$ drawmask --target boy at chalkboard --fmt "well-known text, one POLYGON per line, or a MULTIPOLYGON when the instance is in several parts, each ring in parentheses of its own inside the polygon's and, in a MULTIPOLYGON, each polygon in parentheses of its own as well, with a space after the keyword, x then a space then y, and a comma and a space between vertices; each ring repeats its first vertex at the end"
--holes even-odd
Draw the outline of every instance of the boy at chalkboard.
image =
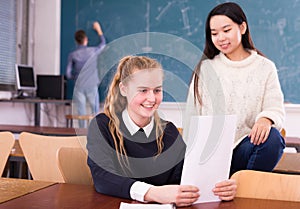
MULTIPOLYGON (((78 115, 86 115, 86 101, 90 104, 92 114, 98 113, 99 109, 99 98, 98 89, 99 81, 96 63, 85 65, 91 58, 100 54, 104 48, 106 41, 100 25, 97 21, 93 23, 93 28, 99 36, 101 42, 98 46, 94 47, 88 47, 88 38, 84 30, 77 30, 74 37, 77 44, 77 48, 69 54, 68 58, 68 62, 66 72, 66 76, 68 79, 72 79, 76 82, 78 78, 80 73, 84 70, 84 74, 81 74, 80 80, 88 80, 88 82, 77 82, 75 90, 73 94, 73 101, 77 110, 78 115)), ((80 120, 79 125, 81 128, 85 126, 84 121, 80 120)))
MULTIPOLYGON (((272 171, 281 157, 286 144, 279 131, 282 127, 284 118, 283 94, 280 85, 275 64, 264 56, 255 48, 251 38, 246 16, 240 6, 235 3, 227 2, 217 6, 209 13, 206 23, 206 39, 204 51, 201 59, 195 69, 194 72, 187 103, 187 107, 186 122, 188 122, 191 115, 237 115, 237 126, 235 136, 235 142, 231 165, 231 174, 239 170, 247 169, 251 170, 272 171)), ((184 135, 188 132, 188 123, 185 122, 184 135)))

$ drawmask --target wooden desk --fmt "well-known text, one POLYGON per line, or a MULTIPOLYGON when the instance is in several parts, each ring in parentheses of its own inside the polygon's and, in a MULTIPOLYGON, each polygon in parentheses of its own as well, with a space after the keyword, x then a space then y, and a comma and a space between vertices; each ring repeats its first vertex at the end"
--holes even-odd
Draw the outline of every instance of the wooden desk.
POLYGON ((282 173, 299 174, 300 174, 300 154, 299 152, 297 153, 283 153, 283 155, 282 157, 274 169, 274 172, 282 173))
POLYGON ((36 126, 40 126, 40 122, 41 106, 42 103, 49 103, 65 105, 71 105, 72 101, 73 100, 64 100, 46 99, 31 98, 33 99, 26 98, 28 99, 14 99, 6 100, 0 99, 0 102, 20 103, 30 103, 34 104, 34 125, 36 126))
MULTIPOLYGON (((6 178, 0 178, 0 203, 22 196, 26 194, 31 193, 38 190, 49 186, 54 184, 56 183, 50 182, 37 181, 20 179, 6 178)), ((18 207, 22 209, 22 206, 18 207)))
MULTIPOLYGON (((135 203, 137 202, 124 199, 103 195, 96 192, 92 186, 65 184, 56 184, 51 186, 4 203, 0 205, 0 209, 9 209, 22 208, 31 209, 35 208, 52 209, 59 209, 63 208, 74 209, 82 208, 89 209, 119 209, 120 202, 135 203)), ((277 201, 239 198, 235 198, 235 201, 223 202, 218 202, 197 204, 190 207, 185 207, 182 209, 287 209, 300 209, 300 202, 277 201)))
POLYGON ((300 153, 300 138, 298 137, 285 137, 286 146, 289 147, 295 147, 298 153, 299 151, 300 153))
POLYGON ((33 133, 45 135, 64 136, 87 135, 87 128, 75 128, 57 127, 53 127, 37 126, 33 126, 13 125, 0 125, 0 131, 10 131, 14 133, 28 132, 33 133))

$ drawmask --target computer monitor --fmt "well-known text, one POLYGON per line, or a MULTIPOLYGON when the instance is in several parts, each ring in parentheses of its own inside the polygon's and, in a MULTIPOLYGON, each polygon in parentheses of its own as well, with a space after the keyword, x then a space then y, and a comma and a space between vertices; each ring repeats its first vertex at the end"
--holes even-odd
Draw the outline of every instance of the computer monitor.
POLYGON ((16 73, 16 82, 17 90, 24 91, 24 90, 33 92, 36 90, 36 86, 34 69, 32 66, 26 65, 17 64, 15 65, 16 73))
POLYGON ((66 91, 67 87, 66 84, 66 80, 63 75, 37 75, 37 92, 36 96, 39 98, 44 99, 56 99, 61 100, 66 99, 66 91))

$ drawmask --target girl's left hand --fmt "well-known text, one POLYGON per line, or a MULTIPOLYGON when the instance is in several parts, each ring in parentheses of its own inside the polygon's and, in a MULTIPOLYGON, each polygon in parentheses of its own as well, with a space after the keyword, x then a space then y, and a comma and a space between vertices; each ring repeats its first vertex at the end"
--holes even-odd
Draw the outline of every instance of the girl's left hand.
POLYGON ((269 135, 271 128, 272 122, 270 119, 266 118, 260 118, 254 125, 249 135, 252 144, 253 143, 254 145, 258 145, 265 142, 267 139, 269 135))
POLYGON ((220 182, 216 184, 214 189, 212 190, 214 193, 214 195, 219 196, 220 199, 223 200, 228 201, 234 199, 235 195, 236 195, 236 191, 237 187, 236 180, 232 179, 228 179, 230 180, 227 180, 220 182))

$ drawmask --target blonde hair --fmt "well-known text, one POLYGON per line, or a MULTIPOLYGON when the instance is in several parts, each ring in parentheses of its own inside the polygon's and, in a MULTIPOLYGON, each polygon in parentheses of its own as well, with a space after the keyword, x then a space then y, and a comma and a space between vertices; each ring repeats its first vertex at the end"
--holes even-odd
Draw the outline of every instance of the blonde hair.
MULTIPOLYGON (((123 136, 120 130, 120 123, 119 119, 117 115, 125 109, 127 105, 127 101, 126 97, 122 96, 120 92, 119 84, 122 83, 130 82, 130 76, 137 71, 147 69, 147 70, 156 69, 162 69, 162 65, 154 59, 144 56, 126 56, 120 60, 118 65, 117 70, 114 76, 108 91, 104 106, 104 112, 110 119, 108 126, 109 126, 109 130, 112 135, 118 159, 121 165, 129 166, 127 156, 126 150, 124 146, 124 141, 123 136)), ((163 140, 162 142, 163 134, 163 125, 156 110, 154 116, 154 120, 156 127, 156 141, 158 150, 157 155, 161 154, 163 147, 163 140)))

